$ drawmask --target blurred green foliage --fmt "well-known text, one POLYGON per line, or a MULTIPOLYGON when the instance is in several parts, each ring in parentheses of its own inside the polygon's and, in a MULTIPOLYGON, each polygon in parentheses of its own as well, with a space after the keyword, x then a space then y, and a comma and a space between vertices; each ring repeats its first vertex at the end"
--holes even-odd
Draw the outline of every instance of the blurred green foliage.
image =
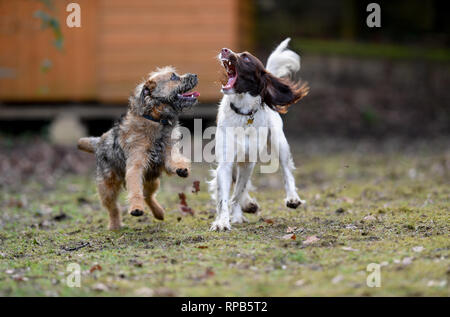
POLYGON ((392 59, 415 60, 425 60, 437 62, 450 62, 450 50, 445 48, 432 48, 392 44, 370 43, 335 40, 328 40, 301 38, 295 38, 292 42, 291 46, 300 52, 323 55, 333 55, 348 56, 364 58, 377 58, 392 59))
POLYGON ((63 46, 63 42, 64 40, 61 29, 60 24, 56 17, 53 16, 46 12, 41 10, 37 10, 34 14, 34 17, 40 19, 42 23, 41 26, 42 29, 46 29, 48 28, 52 29, 55 39, 53 43, 53 44, 58 50, 62 50, 63 46))
POLYGON ((421 1, 417 0, 377 1, 381 8, 381 28, 371 28, 366 25, 368 3, 373 2, 368 0, 323 0, 319 1, 311 0, 286 0, 282 1, 268 0, 255 0, 256 14, 255 39, 259 49, 265 51, 269 48, 273 47, 283 39, 289 37, 296 39, 297 47, 307 53, 396 59, 416 59, 446 62, 450 60, 450 21, 447 16, 445 7, 446 1, 440 0, 421 1))

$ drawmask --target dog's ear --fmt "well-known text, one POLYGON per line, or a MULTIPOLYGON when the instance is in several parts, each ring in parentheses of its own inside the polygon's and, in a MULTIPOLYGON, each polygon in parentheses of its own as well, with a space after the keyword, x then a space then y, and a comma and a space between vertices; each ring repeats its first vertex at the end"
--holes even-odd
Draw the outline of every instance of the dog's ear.
POLYGON ((309 93, 309 86, 305 83, 294 84, 287 79, 279 78, 268 72, 264 74, 263 81, 264 86, 261 94, 264 102, 272 109, 282 114, 287 113, 288 107, 292 104, 297 102, 309 93))
POLYGON ((140 102, 143 106, 145 103, 145 101, 146 97, 150 97, 152 92, 156 87, 156 83, 152 80, 149 80, 143 85, 140 97, 140 102))

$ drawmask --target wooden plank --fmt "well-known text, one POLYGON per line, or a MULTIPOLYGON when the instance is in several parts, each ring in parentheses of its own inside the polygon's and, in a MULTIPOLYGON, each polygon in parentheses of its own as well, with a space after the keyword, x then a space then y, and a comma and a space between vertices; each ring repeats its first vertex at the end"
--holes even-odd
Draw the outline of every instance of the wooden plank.
POLYGON ((20 101, 57 100, 84 101, 125 101, 129 93, 144 75, 158 66, 175 65, 181 73, 188 71, 198 73, 200 80, 198 89, 202 94, 201 99, 215 101, 220 97, 218 82, 220 67, 216 60, 216 56, 221 48, 226 46, 238 50, 243 46, 241 40, 248 27, 249 21, 243 21, 241 12, 247 12, 249 0, 205 0, 78 0, 82 11, 82 28, 69 29, 65 23, 66 16, 65 7, 71 0, 63 0, 53 1, 56 6, 53 12, 59 17, 65 41, 64 51, 60 52, 51 44, 53 37, 51 30, 40 30, 40 20, 32 17, 36 10, 46 8, 39 1, 29 0, 0 0, 0 100, 20 101), (41 64, 46 59, 50 60, 52 65, 48 73, 41 72, 41 64))
POLYGON ((222 47, 238 48, 239 31, 235 25, 237 20, 238 0, 222 1, 178 1, 174 0, 162 1, 152 1, 132 0, 125 2, 118 0, 102 1, 101 36, 99 43, 100 64, 99 71, 101 86, 99 90, 102 100, 115 101, 121 100, 124 94, 128 95, 135 85, 145 74, 156 66, 173 65, 177 67, 180 73, 188 71, 199 75, 200 81, 197 88, 201 93, 200 101, 217 101, 220 97, 220 83, 218 85, 220 66, 215 58, 222 47))
MULTIPOLYGON (((74 113, 82 119, 92 120, 105 119, 118 119, 121 115, 127 111, 127 107, 125 103, 120 104, 104 105, 92 104, 88 104, 69 106, 69 107, 65 104, 58 104, 50 106, 43 104, 38 104, 33 106, 25 105, 19 105, 4 107, 0 107, 0 119, 6 121, 10 120, 14 121, 21 120, 50 120, 63 113, 74 113)), ((215 105, 208 104, 202 104, 182 113, 180 117, 183 119, 190 119, 196 117, 207 117, 212 118, 216 116, 217 109, 215 105)))
POLYGON ((0 18, 1 21, 6 17, 11 32, 0 32, 0 41, 3 53, 0 57, 0 67, 11 68, 15 70, 16 78, 0 78, 0 100, 90 100, 96 97, 96 75, 95 77, 96 61, 92 56, 95 48, 95 26, 96 2, 87 0, 78 1, 82 8, 82 27, 71 29, 67 27, 65 21, 67 14, 65 10, 66 5, 72 1, 54 1, 55 7, 52 12, 60 18, 61 28, 65 41, 63 50, 59 52, 53 44, 54 38, 51 29, 41 30, 40 20, 33 16, 36 10, 46 10, 45 6, 38 1, 22 0, 9 1, 5 0, 0 0, 3 14, 0 18), (51 67, 47 73, 42 71, 42 65, 46 60, 50 61, 51 67))

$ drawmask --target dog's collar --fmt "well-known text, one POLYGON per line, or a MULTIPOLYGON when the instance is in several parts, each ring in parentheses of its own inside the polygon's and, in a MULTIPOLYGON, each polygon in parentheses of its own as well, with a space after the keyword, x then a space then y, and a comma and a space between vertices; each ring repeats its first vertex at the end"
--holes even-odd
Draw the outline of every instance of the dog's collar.
POLYGON ((235 113, 243 116, 247 116, 249 117, 247 121, 247 125, 251 125, 254 121, 254 117, 255 113, 260 109, 258 108, 254 109, 247 113, 244 113, 239 110, 231 101, 230 103, 230 107, 235 113))
POLYGON ((159 123, 163 125, 170 125, 173 123, 170 120, 166 119, 157 119, 149 115, 143 115, 144 118, 152 121, 155 122, 159 123))
POLYGON ((254 109, 247 113, 245 113, 241 111, 231 102, 230 103, 230 107, 235 113, 240 115, 253 117, 255 113, 259 110, 258 108, 254 109))

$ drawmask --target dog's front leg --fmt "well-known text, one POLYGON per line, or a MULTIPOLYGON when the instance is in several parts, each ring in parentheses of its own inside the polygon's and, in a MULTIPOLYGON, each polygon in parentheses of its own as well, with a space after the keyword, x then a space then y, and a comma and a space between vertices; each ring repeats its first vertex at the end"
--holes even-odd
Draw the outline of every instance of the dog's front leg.
POLYGON ((231 221, 233 223, 240 223, 247 222, 247 219, 243 216, 243 212, 240 203, 244 195, 248 195, 247 190, 247 186, 255 165, 254 161, 249 163, 240 163, 238 167, 237 179, 233 194, 231 201, 231 210, 232 208, 231 221))
POLYGON ((230 190, 232 182, 232 174, 233 162, 220 162, 217 171, 217 213, 215 221, 212 224, 210 230, 212 231, 231 230, 230 219, 229 200, 230 190))
POLYGON ((166 172, 170 175, 175 173, 179 176, 184 178, 189 176, 190 168, 190 160, 181 154, 178 144, 174 144, 173 146, 167 147, 166 151, 165 160, 165 168, 166 172))
POLYGON ((302 200, 298 195, 296 190, 295 179, 292 172, 295 168, 290 150, 289 145, 283 131, 276 131, 277 138, 274 140, 278 140, 278 152, 280 157, 280 161, 283 173, 284 178, 284 182, 286 194, 286 198, 285 202, 287 207, 295 209, 300 205, 306 204, 306 201, 302 200))
POLYGON ((145 166, 145 155, 139 155, 139 153, 135 152, 136 153, 127 160, 126 171, 125 180, 126 178, 126 185, 128 193, 129 213, 133 216, 142 216, 144 213, 144 209, 145 201, 143 191, 143 182, 145 166))

